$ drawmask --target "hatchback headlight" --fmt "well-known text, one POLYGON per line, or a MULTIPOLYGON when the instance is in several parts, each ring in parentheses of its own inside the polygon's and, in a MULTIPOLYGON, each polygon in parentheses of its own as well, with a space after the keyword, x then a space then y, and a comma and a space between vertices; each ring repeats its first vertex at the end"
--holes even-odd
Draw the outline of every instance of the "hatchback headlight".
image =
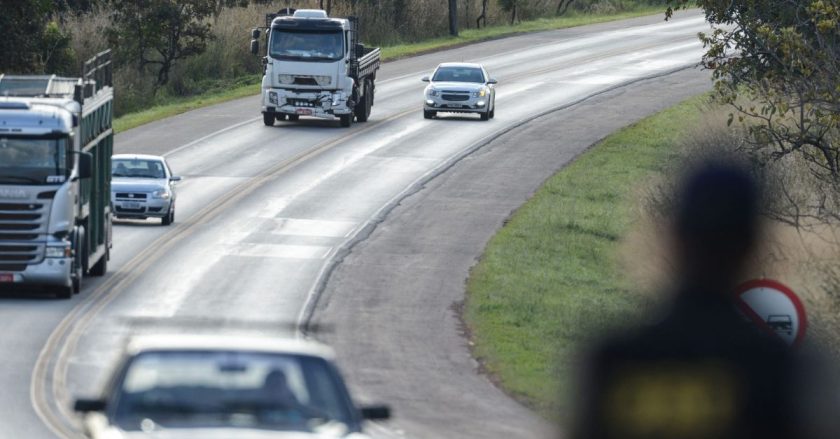
POLYGON ((169 191, 164 189, 162 189, 152 193, 152 198, 157 199, 168 199, 172 196, 171 195, 169 191))
POLYGON ((293 75, 283 74, 279 74, 278 77, 279 82, 283 84, 292 84, 294 81, 294 77, 293 75))

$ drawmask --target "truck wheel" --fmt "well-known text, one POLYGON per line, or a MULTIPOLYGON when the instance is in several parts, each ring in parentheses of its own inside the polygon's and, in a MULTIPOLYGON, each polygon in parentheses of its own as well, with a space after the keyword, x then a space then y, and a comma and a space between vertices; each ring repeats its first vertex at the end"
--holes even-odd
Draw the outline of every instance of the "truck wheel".
POLYGON ((284 113, 276 113, 275 115, 275 119, 278 121, 282 121, 286 120, 287 115, 284 113))
POLYGON ((73 251, 74 255, 73 262, 72 285, 73 293, 78 294, 81 290, 82 279, 84 274, 83 265, 84 258, 86 257, 82 250, 82 245, 84 238, 83 229, 76 228, 74 234, 73 251))
POLYGON ((110 257, 110 248, 106 247, 106 252, 94 266, 90 270, 89 274, 92 276, 99 277, 106 275, 107 269, 108 260, 110 257))
POLYGON ((274 114, 270 113, 263 113, 263 117, 264 125, 267 126, 273 126, 274 124, 275 118, 274 114))
POLYGON ((423 113, 425 119, 432 119, 436 116, 436 112, 434 111, 430 111, 424 110, 423 113))
POLYGON ((354 112, 356 115, 356 120, 359 122, 364 122, 368 121, 371 110, 372 102, 371 88, 367 84, 365 87, 365 93, 364 95, 356 106, 354 112))
POLYGON ((299 121, 300 117, 299 115, 295 114, 293 115, 289 115, 287 116, 289 121, 299 121))
POLYGON ((351 127, 354 116, 352 113, 344 115, 340 115, 340 123, 342 127, 351 127))

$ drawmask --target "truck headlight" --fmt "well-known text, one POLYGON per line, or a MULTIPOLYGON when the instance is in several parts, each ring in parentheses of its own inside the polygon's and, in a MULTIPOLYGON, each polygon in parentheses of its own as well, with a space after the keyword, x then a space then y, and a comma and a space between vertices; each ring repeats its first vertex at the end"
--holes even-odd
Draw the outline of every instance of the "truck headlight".
POLYGON ((47 246, 46 249, 45 256, 48 258, 68 258, 72 256, 72 250, 69 242, 65 244, 57 246, 47 246))
POLYGON ((279 74, 278 77, 279 82, 283 84, 292 84, 294 81, 294 77, 293 75, 283 74, 279 74))
POLYGON ((486 96, 486 90, 487 89, 483 88, 478 91, 474 92, 474 97, 482 97, 486 96))
POLYGON ((331 84, 331 77, 326 75, 317 75, 313 77, 319 86, 326 86, 331 84))
POLYGON ((269 102, 272 104, 277 105, 278 103, 278 96, 276 92, 269 92, 269 102))
POLYGON ((172 196, 168 190, 162 189, 163 190, 159 190, 152 193, 152 198, 157 199, 168 199, 172 196))

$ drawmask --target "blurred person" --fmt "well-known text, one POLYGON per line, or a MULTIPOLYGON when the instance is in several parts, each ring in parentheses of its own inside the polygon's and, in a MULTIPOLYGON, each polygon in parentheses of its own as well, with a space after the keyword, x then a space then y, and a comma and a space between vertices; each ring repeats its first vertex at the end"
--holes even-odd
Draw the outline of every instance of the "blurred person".
POLYGON ((747 171, 733 163, 706 163, 691 171, 678 190, 672 221, 672 254, 678 274, 674 299, 661 319, 651 325, 608 338, 596 345, 583 363, 571 435, 574 439, 674 439, 693 438, 739 439, 816 438, 804 425, 803 404, 807 398, 802 392, 803 361, 782 342, 745 321, 734 306, 734 291, 753 252, 759 235, 760 190, 747 171))

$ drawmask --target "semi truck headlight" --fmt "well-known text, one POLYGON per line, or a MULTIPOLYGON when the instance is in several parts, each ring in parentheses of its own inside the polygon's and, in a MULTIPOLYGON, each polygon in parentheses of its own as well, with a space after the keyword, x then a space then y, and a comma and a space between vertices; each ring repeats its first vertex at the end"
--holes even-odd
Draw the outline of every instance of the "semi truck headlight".
POLYGON ((278 77, 279 82, 283 84, 292 84, 294 81, 294 77, 293 75, 283 74, 279 74, 278 77))
POLYGON ((269 92, 269 102, 272 104, 277 105, 278 103, 278 96, 276 92, 269 92))
POLYGON ((159 199, 168 199, 172 196, 171 195, 167 190, 159 190, 152 193, 152 198, 159 199))
POLYGON ((45 254, 47 258, 68 258, 72 256, 72 251, 71 247, 69 243, 58 246, 47 246, 45 254))
POLYGON ((318 75, 313 77, 319 86, 326 86, 331 84, 331 77, 326 75, 318 75))

